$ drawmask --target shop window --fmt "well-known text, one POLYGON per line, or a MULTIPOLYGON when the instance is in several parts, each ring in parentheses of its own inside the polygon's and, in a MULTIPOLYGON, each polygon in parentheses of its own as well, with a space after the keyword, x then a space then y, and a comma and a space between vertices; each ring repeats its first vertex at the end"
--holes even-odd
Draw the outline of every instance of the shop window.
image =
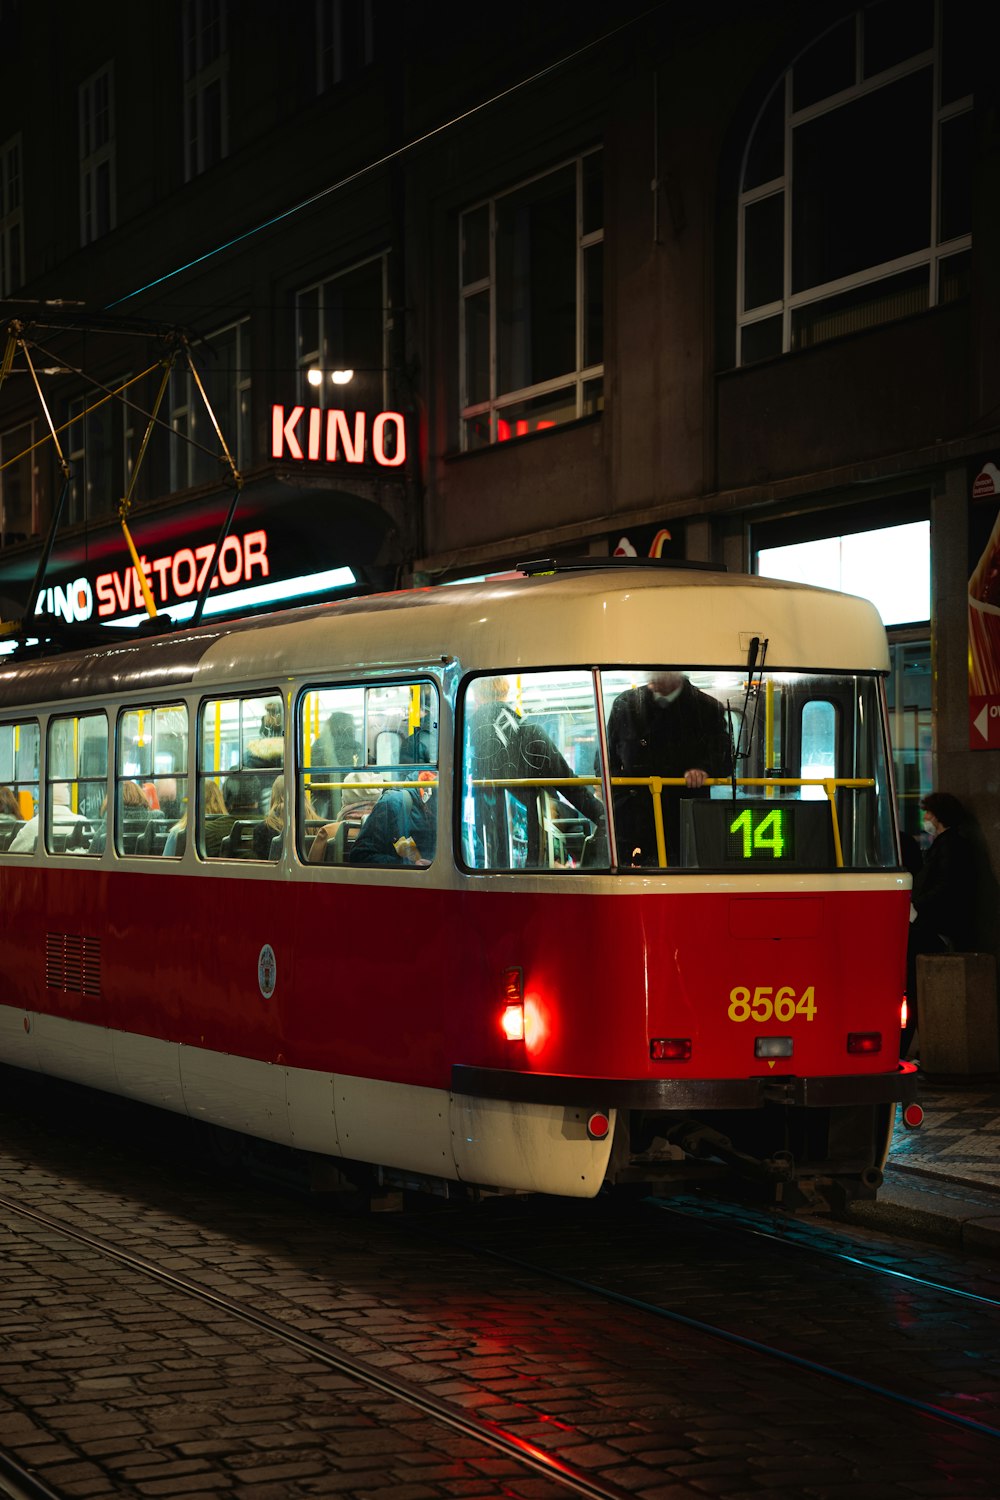
POLYGON ((38 724, 32 720, 0 724, 0 852, 31 852, 36 845, 39 779, 39 754, 40 738, 38 724))
POLYGON ((930 546, 929 521, 918 521, 902 525, 757 549, 755 570, 763 576, 838 590, 870 599, 878 609, 886 627, 930 619, 930 546))
POLYGON ((922 827, 921 798, 933 789, 932 738, 932 683, 930 641, 926 638, 890 641, 891 670, 887 682, 887 695, 896 790, 901 828, 919 842, 926 842, 922 827))
POLYGON ((460 316, 461 447, 469 450, 553 427, 603 408, 603 210, 602 151, 596 149, 468 210, 460 218, 461 307, 460 316))
MULTIPOLYGON (((201 709, 198 790, 198 851, 206 858, 270 860, 279 858, 284 833, 285 815, 284 751, 284 708, 279 692, 207 701, 201 709)), ((174 851, 167 845, 167 852, 184 852, 180 839, 174 851)))
POLYGON ((0 297, 10 296, 24 282, 24 239, 22 201, 21 156, 21 135, 17 134, 0 145, 0 297))
POLYGON ((116 847, 120 853, 159 857, 165 853, 169 836, 175 834, 170 853, 176 853, 177 835, 187 829, 188 712, 183 703, 130 709, 119 717, 115 787, 116 795, 116 847))
POLYGON ((423 681, 316 688, 304 694, 300 703, 298 730, 299 797, 299 856, 306 863, 370 865, 401 869, 424 868, 433 861, 437 851, 436 790, 438 782, 439 700, 437 685, 423 681))
POLYGON ((170 417, 170 488, 174 491, 214 481, 225 483, 230 476, 215 427, 217 423, 237 469, 248 461, 250 450, 250 403, 251 383, 249 341, 250 322, 247 317, 214 332, 190 352, 214 416, 213 422, 192 372, 181 358, 171 371, 169 387, 170 417))
POLYGON ((958 66, 962 40, 968 42, 972 23, 966 6, 937 0, 881 0, 830 28, 796 59, 764 104, 746 149, 739 205, 740 242, 738 299, 739 363, 746 364, 898 319, 965 294, 967 278, 943 270, 971 246, 973 103, 969 75, 958 66))
POLYGON ((103 852, 107 810, 108 722, 105 713, 61 716, 49 721, 46 766, 45 848, 48 852, 95 856, 103 852))
POLYGON ((388 257, 383 254, 300 290, 296 297, 296 334, 299 401, 306 406, 376 411, 387 405, 388 334, 389 330, 388 257))
POLYGON ((85 81, 79 88, 80 223, 81 243, 84 247, 115 228, 116 216, 114 80, 113 65, 109 63, 85 81))
POLYGON ((182 16, 183 25, 185 177, 190 180, 222 160, 228 153, 228 62, 226 0, 184 0, 182 16))

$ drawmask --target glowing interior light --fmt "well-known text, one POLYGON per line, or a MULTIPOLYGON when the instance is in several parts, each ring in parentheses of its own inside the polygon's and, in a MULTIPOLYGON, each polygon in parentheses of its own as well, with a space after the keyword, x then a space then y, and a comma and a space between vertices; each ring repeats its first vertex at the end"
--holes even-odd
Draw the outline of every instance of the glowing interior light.
POLYGON ((502 1018, 502 1025, 505 1037, 509 1041, 523 1041, 525 1032, 523 1006, 519 1003, 513 1003, 505 1006, 502 1018))
POLYGON ((322 385, 323 375, 321 370, 314 368, 310 368, 307 373, 307 381, 314 387, 322 385))
POLYGON ((334 384, 340 385, 344 385, 350 382, 354 376, 354 371, 351 369, 339 369, 331 372, 331 379, 334 384))

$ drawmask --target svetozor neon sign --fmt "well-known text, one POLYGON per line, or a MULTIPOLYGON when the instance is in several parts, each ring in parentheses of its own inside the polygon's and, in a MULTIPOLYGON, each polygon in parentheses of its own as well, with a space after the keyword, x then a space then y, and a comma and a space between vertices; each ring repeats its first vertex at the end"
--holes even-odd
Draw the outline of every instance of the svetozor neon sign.
POLYGON ((271 458, 363 464, 368 458, 384 467, 398 467, 404 464, 407 457, 405 423, 402 413, 390 411, 379 412, 369 422, 369 414, 363 411, 350 414, 343 410, 295 405, 286 413, 285 406, 276 404, 272 408, 271 458))
MULTIPOLYGON (((36 606, 36 614, 51 614, 70 622, 84 622, 96 613, 100 620, 145 607, 136 569, 131 567, 99 574, 93 582, 82 576, 63 586, 48 586, 41 591, 36 606)), ((142 569, 158 607, 199 595, 216 553, 214 542, 192 547, 184 547, 159 557, 140 556, 142 569)), ((231 534, 223 541, 211 589, 227 589, 270 575, 267 532, 262 529, 239 535, 231 534)))

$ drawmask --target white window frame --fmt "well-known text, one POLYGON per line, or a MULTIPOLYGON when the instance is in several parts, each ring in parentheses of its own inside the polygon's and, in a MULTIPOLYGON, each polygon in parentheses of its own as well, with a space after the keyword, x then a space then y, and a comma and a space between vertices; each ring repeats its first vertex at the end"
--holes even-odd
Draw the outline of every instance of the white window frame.
POLYGON ((185 0, 183 12, 184 85, 184 134, 185 180, 189 181, 217 163, 206 158, 205 112, 207 91, 217 84, 220 92, 220 130, 219 161, 228 156, 228 75, 229 67, 227 13, 226 0, 185 0), (208 21, 212 10, 217 13, 219 43, 217 51, 210 51, 206 44, 209 31, 208 21))
POLYGON ((86 246, 116 228, 116 166, 114 66, 112 61, 95 72, 79 86, 80 223, 81 245, 86 246), (99 221, 100 199, 98 185, 102 169, 106 169, 108 180, 108 222, 104 224, 99 221))
POLYGON ((22 183, 22 137, 19 131, 0 145, 0 296, 10 296, 24 282, 24 247, 22 183))
POLYGON ((575 418, 584 416, 584 389, 588 382, 603 378, 604 363, 584 366, 585 298, 584 261, 586 249, 604 242, 604 227, 584 234, 583 221, 584 206, 583 167, 585 159, 603 149, 596 147, 539 172, 486 199, 470 205, 460 217, 458 268, 460 315, 459 339, 460 443, 462 451, 468 450, 468 422, 478 416, 487 415, 489 420, 488 447, 498 442, 498 423, 506 407, 518 405, 532 398, 562 391, 575 391, 575 418), (576 323, 575 370, 565 375, 516 390, 498 391, 498 365, 496 263, 496 206, 498 201, 571 165, 576 167, 576 323), (485 291, 489 293, 489 398, 483 402, 469 403, 468 396, 466 311, 469 300, 485 291), (488 207, 489 270, 487 277, 463 285, 462 256, 462 218, 484 207, 488 207))
MULTIPOLYGON (((928 307, 939 305, 940 262, 971 247, 971 232, 942 242, 938 239, 939 149, 941 125, 973 109, 973 95, 968 95, 941 106, 942 0, 935 0, 934 46, 868 78, 863 77, 863 10, 855 11, 855 81, 850 87, 797 111, 793 107, 793 63, 766 97, 749 134, 741 168, 738 204, 737 307, 737 365, 742 365, 743 330, 780 315, 782 319, 781 353, 792 350, 793 313, 798 309, 922 266, 928 266, 928 307), (933 70, 931 173, 928 247, 800 292, 792 292, 792 265, 793 133, 797 127, 929 67, 933 70), (783 290, 781 299, 745 311, 745 229, 747 208, 783 192, 783 290), (742 189, 755 133, 777 89, 783 91, 784 115, 784 174, 747 190, 742 189)), ((828 32, 824 32, 810 42, 807 51, 828 32)), ((828 31, 844 23, 838 20, 828 31)))

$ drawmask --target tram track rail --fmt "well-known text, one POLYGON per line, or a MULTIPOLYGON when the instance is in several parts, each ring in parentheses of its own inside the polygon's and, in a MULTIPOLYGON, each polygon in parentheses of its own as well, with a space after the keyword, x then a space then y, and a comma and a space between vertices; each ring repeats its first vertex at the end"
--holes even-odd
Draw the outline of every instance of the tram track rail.
MULTIPOLYGON (((114 1245, 63 1220, 0 1194, 0 1212, 17 1215, 159 1283, 190 1296, 258 1330, 342 1374, 417 1409, 448 1428, 502 1454, 572 1494, 591 1500, 630 1500, 630 1492, 590 1473, 487 1418, 473 1416, 412 1383, 248 1305, 132 1252, 114 1245)), ((62 1500, 58 1493, 44 1486, 29 1488, 36 1481, 30 1472, 10 1460, 10 1500, 62 1500)), ((4 1463, 0 1454, 0 1500, 4 1500, 4 1463)))
MULTIPOLYGON (((793 1352, 678 1311, 665 1305, 618 1291, 595 1282, 509 1253, 451 1236, 449 1245, 615 1304, 645 1316, 656 1318, 868 1395, 991 1441, 1000 1441, 1000 1426, 980 1422, 933 1402, 929 1402, 793 1352)), ((880 1265, 860 1257, 787 1239, 784 1235, 757 1229, 730 1220, 723 1214, 701 1216, 695 1212, 672 1209, 657 1200, 647 1200, 651 1206, 717 1229, 724 1227, 772 1241, 781 1247, 833 1258, 875 1274, 897 1277, 929 1292, 948 1295, 1000 1313, 1000 1299, 987 1297, 880 1265)))

